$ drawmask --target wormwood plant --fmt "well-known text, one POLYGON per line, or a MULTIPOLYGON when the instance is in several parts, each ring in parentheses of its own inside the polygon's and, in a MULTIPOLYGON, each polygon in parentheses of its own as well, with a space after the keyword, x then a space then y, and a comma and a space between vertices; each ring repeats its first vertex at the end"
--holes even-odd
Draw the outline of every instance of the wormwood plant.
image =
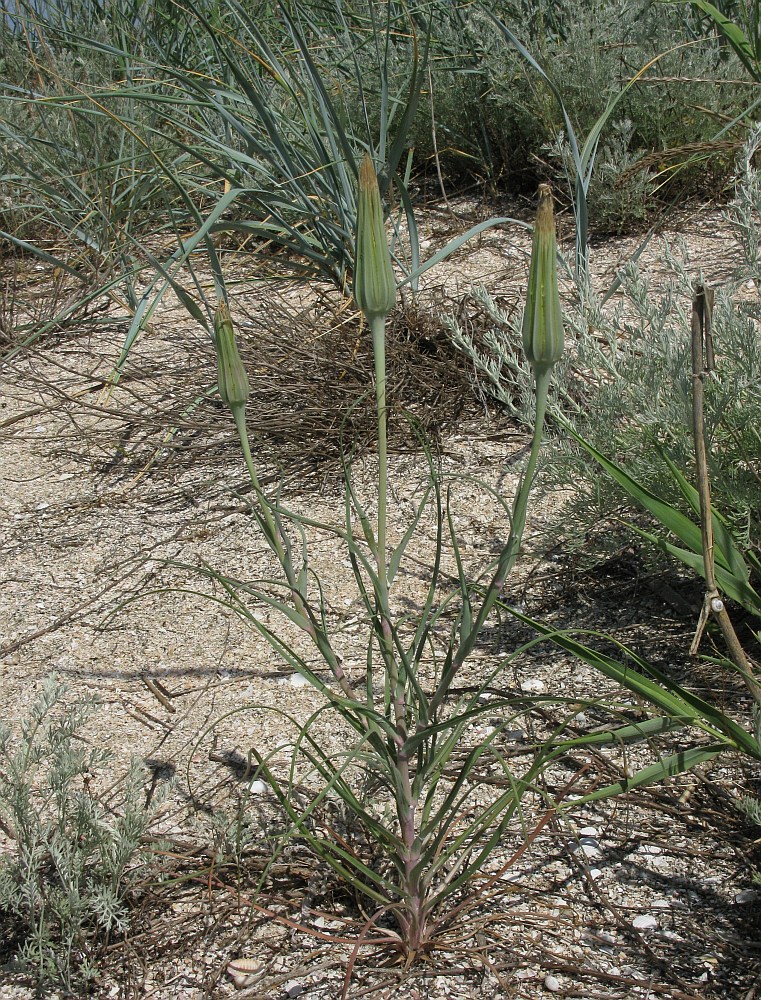
MULTIPOLYGON (((660 499, 679 504, 686 515, 693 510, 674 483, 669 460, 689 479, 695 481, 692 434, 692 379, 690 365, 690 304, 699 270, 689 260, 689 248, 679 240, 662 241, 658 249, 662 268, 657 287, 636 262, 628 261, 617 275, 621 290, 614 301, 590 288, 579 288, 578 298, 565 305, 564 320, 573 346, 554 369, 554 393, 564 417, 584 439, 660 499)), ((753 298, 737 296, 741 281, 761 279, 757 235, 761 188, 753 160, 760 139, 757 131, 751 135, 735 174, 735 196, 725 216, 738 242, 735 277, 716 291, 712 317, 718 365, 706 384, 705 417, 708 468, 715 506, 724 516, 743 550, 755 548, 761 523, 757 469, 761 443, 757 428, 761 418, 759 308, 753 298)), ((475 289, 473 308, 482 314, 477 337, 451 316, 447 321, 454 343, 470 358, 479 390, 496 400, 525 425, 531 424, 531 371, 520 351, 520 323, 483 289, 475 289)), ((623 514, 622 491, 612 478, 603 477, 565 433, 553 434, 542 469, 542 488, 565 490, 569 498, 562 508, 567 544, 586 538, 585 557, 594 560, 605 554, 604 546, 595 550, 592 540, 605 541, 599 529, 623 514)))
POLYGON ((125 930, 129 924, 128 894, 138 875, 145 849, 143 841, 153 817, 153 810, 145 808, 145 793, 138 769, 133 767, 120 790, 119 809, 110 810, 96 798, 92 787, 113 754, 92 746, 83 735, 94 707, 92 700, 64 704, 65 687, 53 678, 46 679, 18 733, 0 724, 0 828, 11 843, 0 861, 0 909, 18 941, 18 959, 39 984, 56 984, 71 992, 97 975, 97 951, 105 936, 125 930))

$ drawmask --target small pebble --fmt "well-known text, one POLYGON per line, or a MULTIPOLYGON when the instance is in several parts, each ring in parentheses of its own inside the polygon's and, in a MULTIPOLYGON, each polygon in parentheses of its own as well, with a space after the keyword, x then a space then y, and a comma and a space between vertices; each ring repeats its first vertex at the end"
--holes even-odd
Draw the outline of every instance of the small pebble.
POLYGON ((538 678, 529 678, 529 679, 522 681, 520 686, 522 691, 532 693, 540 693, 544 692, 546 687, 545 682, 538 678))
POLYGON ((547 990, 551 992, 559 992, 561 988, 560 983, 556 977, 552 975, 547 975, 544 981, 544 985, 547 990))
POLYGON ((636 853, 653 856, 659 855, 662 853, 662 849, 655 845, 643 844, 638 845, 636 853))
POLYGON ((309 686, 310 683, 308 679, 297 673, 289 675, 287 682, 292 686, 297 688, 309 686))
POLYGON ((754 902, 758 899, 760 894, 757 890, 747 889, 737 893, 734 898, 735 903, 744 904, 754 902))
POLYGON ((256 795, 262 795, 266 791, 266 787, 265 782, 259 779, 256 779, 251 782, 249 786, 249 790, 251 794, 256 795))
POLYGON ((304 991, 303 985, 297 981, 290 981, 285 984, 284 989, 287 996, 292 999, 300 996, 304 991))

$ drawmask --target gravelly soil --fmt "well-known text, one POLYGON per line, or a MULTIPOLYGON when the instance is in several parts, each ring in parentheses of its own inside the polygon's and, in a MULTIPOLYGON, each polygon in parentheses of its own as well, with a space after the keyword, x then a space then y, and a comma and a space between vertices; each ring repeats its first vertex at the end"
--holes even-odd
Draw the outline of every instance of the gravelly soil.
MULTIPOLYGON (((168 389, 212 363, 208 345, 172 310, 134 352, 133 375, 106 397, 102 390, 123 334, 107 328, 53 341, 15 360, 0 373, 0 550, 2 557, 0 661, 3 720, 17 730, 37 689, 52 671, 66 682, 70 697, 98 696, 86 738, 114 752, 113 766, 93 777, 92 792, 116 800, 115 782, 135 755, 145 762, 146 790, 167 786, 154 830, 174 845, 162 869, 185 877, 182 882, 144 884, 136 896, 130 933, 101 950, 97 997, 225 997, 236 991, 224 968, 231 959, 248 958, 257 969, 239 995, 338 997, 361 920, 357 903, 297 841, 285 849, 259 895, 256 881, 272 848, 267 833, 278 820, 277 804, 250 781, 248 748, 273 749, 289 738, 283 713, 302 724, 323 702, 225 602, 219 584, 198 574, 205 567, 243 579, 277 577, 277 569, 245 508, 245 471, 222 419, 213 424, 214 448, 199 455, 173 447, 127 463, 131 428, 123 413, 146 401, 143 418, 168 389), (241 853, 230 846, 242 815, 247 840, 241 853)), ((757 995, 759 902, 751 885, 752 834, 730 803, 735 790, 758 780, 746 763, 730 759, 652 790, 555 816, 538 793, 526 798, 522 825, 516 818, 459 921, 446 928, 430 961, 404 971, 368 948, 356 960, 349 996, 474 997, 747 998, 757 995)), ((697 684, 684 655, 691 629, 657 593, 634 591, 621 566, 604 579, 578 580, 560 553, 547 560, 531 545, 561 497, 549 497, 532 510, 525 560, 510 595, 530 612, 559 624, 601 627, 661 658, 697 684)), ((508 519, 474 478, 511 497, 526 439, 498 415, 478 413, 474 404, 441 437, 438 462, 452 489, 452 506, 467 571, 474 572, 498 551, 508 519)), ((509 663, 494 684, 494 695, 536 693, 579 702, 578 733, 605 720, 583 702, 615 695, 591 670, 544 645, 509 663)), ((309 528, 310 563, 321 581, 347 674, 363 679, 365 627, 346 552, 333 534, 309 528)), ((488 236, 435 277, 451 289, 478 280, 519 297, 527 243, 518 233, 488 236)), ((544 776, 549 797, 619 778, 648 755, 641 751, 563 760, 544 776)), ((330 524, 343 518, 343 493, 335 465, 305 479, 289 474, 282 500, 297 513, 330 524)), ((392 545, 400 536, 425 488, 425 465, 419 452, 398 450, 391 459, 392 545)), ((732 244, 714 213, 679 220, 699 267, 714 281, 732 267, 732 244)), ((419 608, 434 550, 434 524, 425 517, 396 584, 398 607, 419 608)), ((527 635, 505 622, 488 629, 459 686, 476 684, 527 635)), ((259 601, 250 610, 262 625, 276 624, 307 662, 318 664, 310 644, 259 601)), ((349 735, 326 714, 313 731, 330 754, 341 754, 349 735)), ((630 241, 601 248, 593 260, 600 281, 633 249, 630 241)), ((354 465, 358 493, 371 508, 375 494, 372 454, 354 465)), ((501 733, 501 750, 520 761, 530 719, 501 733)), ((0 967, 0 997, 33 996, 19 972, 0 967)), ((468 733, 473 745, 505 720, 500 715, 468 733)), ((644 264, 656 276, 660 260, 655 243, 644 264)), ((443 570, 457 573, 450 551, 443 570)))

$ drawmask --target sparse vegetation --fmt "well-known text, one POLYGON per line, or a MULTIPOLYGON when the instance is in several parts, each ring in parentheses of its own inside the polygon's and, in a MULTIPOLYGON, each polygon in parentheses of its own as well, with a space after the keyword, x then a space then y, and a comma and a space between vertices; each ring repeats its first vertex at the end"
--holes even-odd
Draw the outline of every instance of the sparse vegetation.
MULTIPOLYGON (((392 0, 211 0, 67 4, 13 0, 0 17, 0 231, 7 275, 0 319, 0 351, 6 372, 34 360, 84 334, 116 329, 121 348, 92 366, 86 434, 106 426, 106 457, 140 482, 174 446, 180 466, 192 448, 205 448, 240 476, 240 456, 223 445, 234 427, 249 480, 223 509, 253 534, 257 553, 233 568, 231 552, 161 559, 109 612, 109 625, 146 599, 193 595, 244 626, 309 691, 303 710, 246 700, 216 721, 210 708, 188 765, 187 802, 209 818, 208 863, 186 845, 165 849, 171 888, 187 884, 236 893, 235 907, 299 934, 346 945, 342 993, 349 996, 363 952, 397 956, 405 970, 473 946, 463 921, 505 888, 503 875, 547 826, 559 834, 580 809, 736 756, 753 778, 739 808, 758 823, 758 653, 761 421, 757 148, 758 5, 589 0, 395 4, 392 0), (710 623, 711 664, 746 686, 737 704, 677 677, 612 636, 587 636, 576 621, 545 624, 514 598, 526 522, 553 491, 567 497, 548 530, 578 570, 597 567, 630 529, 664 578, 674 557, 707 586, 693 656, 710 623), (695 371, 695 272, 677 242, 663 242, 657 289, 633 254, 607 289, 592 281, 590 250, 606 234, 637 233, 695 195, 721 205, 742 254, 710 307, 716 365, 695 371), (511 203, 519 216, 539 183, 540 209, 519 302, 504 308, 495 289, 471 289, 456 310, 420 290, 435 268, 510 218, 484 214, 431 243, 418 231, 423 198, 451 198, 460 187, 511 203), (443 470, 431 437, 456 423, 440 384, 451 378, 460 405, 472 373, 474 399, 511 416, 515 433, 530 432, 526 462, 513 489, 443 470), (192 770, 199 746, 246 712, 256 719, 244 753, 225 756, 244 785, 232 814, 194 793, 192 770), (319 468, 327 456, 341 467, 339 513, 321 521, 290 500, 279 465, 290 455, 319 468), (520 666, 542 651, 591 672, 584 697, 519 681, 520 666), (310 873, 300 912, 286 909, 274 889, 297 849, 322 870, 310 873), (457 513, 467 493, 482 492, 496 534, 476 554, 457 513), (390 444, 419 454, 423 479, 403 499, 388 472, 390 444), (175 323, 194 326, 176 371, 168 371, 161 350, 170 298, 175 323), (143 348, 150 358, 151 398, 113 396, 143 348), (263 338, 255 336, 250 291, 277 287, 293 297, 281 317, 264 297, 263 338), (351 611, 352 670, 348 669, 346 616, 319 560, 328 543, 351 611), (557 255, 553 211, 555 203, 574 219, 574 260, 557 255), (309 899, 327 879, 338 904, 311 924, 309 899), (262 717, 277 717, 274 746, 260 736, 262 717), (143 421, 150 455, 128 444, 143 421), (696 378, 705 391, 699 426, 694 415, 696 378), (25 269, 49 276, 42 294, 25 269), (557 267, 567 284, 561 315, 557 267), (740 624, 732 641, 726 604, 740 624)), ((9 843, 0 865, 0 906, 10 922, 5 942, 41 991, 55 986, 74 994, 96 990, 103 947, 130 928, 130 901, 144 874, 155 798, 136 762, 107 806, 93 788, 111 758, 87 737, 89 707, 49 679, 18 730, 0 727, 0 827, 9 843)), ((229 966, 237 985, 253 985, 262 971, 246 957, 229 966)), ((234 948, 226 941, 203 988, 213 991, 234 948)), ((140 673, 150 693, 172 714, 174 693, 140 673)), ((64 362, 57 406, 76 415, 64 362)), ((169 729, 145 710, 137 716, 165 734, 169 729)))
POLYGON ((52 677, 43 682, 18 733, 0 725, 0 828, 8 840, 5 854, 0 860, 0 913, 14 944, 16 957, 40 989, 58 986, 76 995, 98 974, 97 962, 100 945, 129 928, 129 898, 132 887, 141 879, 151 843, 145 841, 159 798, 147 809, 141 763, 135 762, 107 805, 101 798, 104 773, 115 756, 110 749, 89 746, 86 736, 87 722, 95 708, 94 701, 66 702, 65 686, 52 677))

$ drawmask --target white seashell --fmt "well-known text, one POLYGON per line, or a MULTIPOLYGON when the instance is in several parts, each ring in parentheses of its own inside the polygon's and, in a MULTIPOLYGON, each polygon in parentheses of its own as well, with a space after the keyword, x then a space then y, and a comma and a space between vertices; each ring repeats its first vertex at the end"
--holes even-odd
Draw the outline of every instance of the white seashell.
POLYGON ((231 978, 236 989, 243 989, 252 985, 260 979, 264 972, 264 966, 255 959, 239 958, 228 963, 226 971, 231 978))
POLYGON ((653 845, 642 843, 638 847, 636 853, 652 856, 660 855, 663 849, 656 845, 653 845))

